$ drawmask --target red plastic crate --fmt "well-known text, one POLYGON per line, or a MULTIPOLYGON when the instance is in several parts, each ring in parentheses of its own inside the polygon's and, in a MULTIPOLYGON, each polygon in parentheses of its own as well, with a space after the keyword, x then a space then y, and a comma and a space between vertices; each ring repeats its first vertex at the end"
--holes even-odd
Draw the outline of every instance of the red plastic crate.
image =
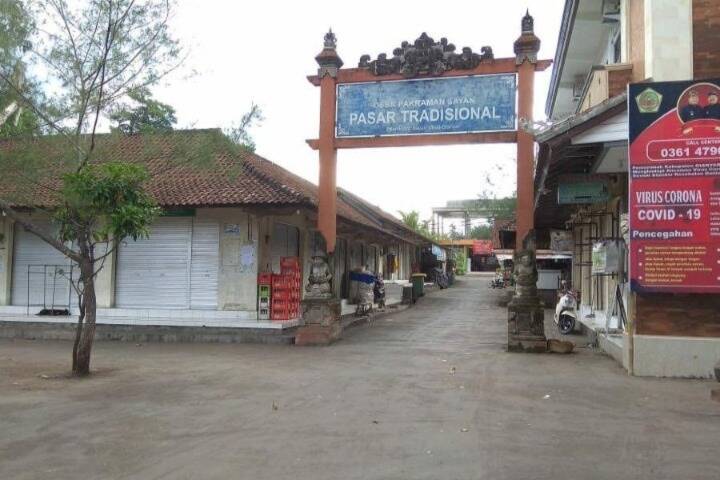
POLYGON ((280 264, 281 268, 292 268, 299 269, 300 261, 298 257, 281 257, 280 264))

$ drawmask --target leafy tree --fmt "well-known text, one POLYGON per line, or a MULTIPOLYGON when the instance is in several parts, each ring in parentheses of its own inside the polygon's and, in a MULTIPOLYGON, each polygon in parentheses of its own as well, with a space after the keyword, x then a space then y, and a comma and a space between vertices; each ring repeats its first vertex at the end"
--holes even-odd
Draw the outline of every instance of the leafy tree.
POLYGON ((408 212, 398 211, 402 222, 411 229, 421 235, 434 240, 439 240, 440 236, 434 234, 430 229, 430 220, 420 220, 418 211, 413 210, 408 212))
POLYGON ((463 238, 463 234, 457 230, 456 224, 452 223, 451 222, 448 235, 450 239, 455 240, 457 240, 463 238))
POLYGON ((233 142, 247 150, 247 151, 254 152, 256 148, 256 144, 250 132, 250 130, 254 125, 259 124, 265 119, 261 108, 255 103, 251 103, 250 109, 242 116, 240 122, 237 124, 225 129, 225 133, 233 142))
POLYGON ((177 121, 174 107, 158 101, 153 98, 148 88, 142 87, 135 90, 129 91, 127 95, 134 105, 123 104, 114 109, 110 115, 110 119, 117 124, 116 129, 127 135, 164 132, 172 131, 177 121))
POLYGON ((419 212, 413 210, 409 212, 398 211, 401 217, 402 222, 408 227, 417 232, 419 232, 421 228, 421 224, 419 218, 419 212))
POLYGON ((476 225, 471 228, 470 235, 470 239, 476 239, 480 240, 485 239, 492 239, 492 225, 476 225))
POLYGON ((173 4, 165 0, 97 0, 86 2, 48 0, 32 15, 41 19, 43 29, 30 29, 34 47, 30 52, 43 71, 53 88, 46 92, 54 109, 45 108, 28 95, 10 72, 0 69, 0 84, 15 95, 55 134, 51 138, 58 155, 54 165, 49 165, 41 147, 47 142, 28 142, 15 148, 16 156, 4 155, 4 164, 29 186, 18 195, 29 197, 38 187, 53 191, 58 207, 51 212, 60 233, 46 231, 17 211, 13 199, 0 197, 0 211, 62 253, 79 266, 80 280, 74 284, 80 305, 72 362, 72 373, 81 376, 89 373, 96 318, 95 280, 104 260, 123 238, 146 236, 148 226, 158 211, 143 190, 143 181, 146 175, 141 166, 108 162, 105 149, 100 148, 96 132, 101 117, 109 113, 131 94, 156 83, 182 62, 179 45, 169 32, 168 21, 173 4), (52 172, 64 171, 61 189, 48 180, 52 172))
POLYGON ((467 272, 467 259, 464 250, 460 249, 454 249, 454 257, 456 268, 456 273, 459 275, 465 275, 467 272))
POLYGON ((16 136, 37 133, 40 129, 40 124, 36 115, 30 110, 23 108, 21 97, 25 96, 33 98, 39 103, 40 96, 35 84, 26 77, 26 56, 32 45, 29 39, 34 26, 33 19, 29 11, 20 0, 0 0, 0 74, 13 80, 19 92, 0 81, 0 138, 4 139, 16 136))

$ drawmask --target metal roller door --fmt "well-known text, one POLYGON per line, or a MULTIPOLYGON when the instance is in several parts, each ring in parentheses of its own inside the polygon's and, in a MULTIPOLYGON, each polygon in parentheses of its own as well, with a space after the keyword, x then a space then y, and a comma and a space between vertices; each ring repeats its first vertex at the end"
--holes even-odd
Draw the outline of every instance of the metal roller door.
POLYGON ((196 219, 193 223, 191 263, 191 309, 217 309, 219 265, 220 261, 219 254, 219 223, 214 221, 200 221, 196 219))
MULTIPOLYGON (((27 231, 20 225, 16 225, 14 236, 11 301, 13 305, 20 306, 28 305, 28 282, 30 287, 29 304, 35 306, 51 308, 65 308, 69 305, 77 305, 77 298, 71 287, 68 276, 70 271, 71 261, 61 253, 33 234, 27 231)), ((51 227, 50 221, 42 222, 34 221, 39 227, 50 231, 51 227)), ((79 272, 74 271, 76 277, 79 272)))
POLYGON ((116 305, 121 308, 217 309, 219 261, 219 224, 215 221, 196 220, 188 217, 175 218, 162 218, 155 222, 151 228, 149 238, 123 242, 118 249, 116 283, 116 305))

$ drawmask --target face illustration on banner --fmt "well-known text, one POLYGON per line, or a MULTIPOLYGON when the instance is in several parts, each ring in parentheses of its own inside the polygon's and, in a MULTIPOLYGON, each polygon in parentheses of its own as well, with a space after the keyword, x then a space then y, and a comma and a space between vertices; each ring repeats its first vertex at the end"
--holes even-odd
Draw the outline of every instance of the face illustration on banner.
POLYGON ((684 125, 682 131, 684 135, 691 135, 697 128, 704 132, 710 130, 716 132, 720 132, 720 88, 712 83, 702 82, 693 85, 687 89, 680 95, 677 105, 677 113, 679 118, 684 125))

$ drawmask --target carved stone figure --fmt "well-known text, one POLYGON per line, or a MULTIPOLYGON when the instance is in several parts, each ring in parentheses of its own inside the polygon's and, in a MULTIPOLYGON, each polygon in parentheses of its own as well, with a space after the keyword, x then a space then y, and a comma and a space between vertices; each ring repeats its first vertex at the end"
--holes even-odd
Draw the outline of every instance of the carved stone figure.
POLYGON ((400 47, 393 50, 393 57, 389 58, 383 53, 378 55, 377 60, 371 60, 370 55, 362 55, 357 68, 367 69, 375 75, 401 74, 408 78, 420 76, 438 76, 449 70, 467 70, 476 68, 482 61, 492 61, 494 57, 491 48, 486 46, 482 47, 481 54, 473 53, 469 47, 464 47, 461 54, 455 53, 456 47, 443 37, 439 42, 436 42, 424 32, 412 43, 403 41, 400 47))
POLYGON ((514 253, 514 260, 515 294, 508 305, 508 350, 513 351, 538 352, 547 351, 547 344, 544 332, 544 306, 537 292, 537 286, 538 274, 536 264, 534 233, 532 232, 523 240, 523 248, 514 253))
POLYGON ((514 273, 516 285, 515 295, 524 300, 537 299, 537 286, 538 274, 536 264, 535 251, 532 249, 523 249, 514 254, 514 273))
POLYGON ((306 285, 307 298, 323 299, 332 297, 332 291, 330 281, 333 277, 330 270, 326 257, 322 256, 312 256, 312 262, 311 269, 307 286, 306 285))

